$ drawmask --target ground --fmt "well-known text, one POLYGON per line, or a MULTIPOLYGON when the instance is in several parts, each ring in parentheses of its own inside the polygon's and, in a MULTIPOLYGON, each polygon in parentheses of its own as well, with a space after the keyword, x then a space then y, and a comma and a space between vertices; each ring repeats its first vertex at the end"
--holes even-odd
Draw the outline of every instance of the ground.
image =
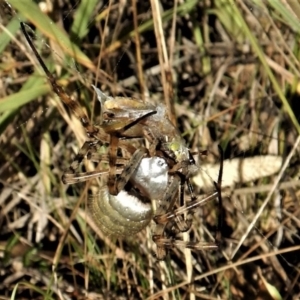
MULTIPOLYGON (((300 5, 295 1, 201 1, 191 0, 184 2, 164 1, 111 1, 104 3, 97 1, 50 1, 10 0, 1 2, 0 122, 0 208, 0 294, 2 298, 23 299, 300 299, 299 176, 299 59, 300 5), (165 103, 192 152, 207 151, 206 155, 196 156, 200 174, 210 173, 209 186, 203 187, 196 178, 193 186, 197 194, 213 192, 213 180, 217 180, 220 157, 218 145, 224 150, 225 160, 223 184, 224 219, 222 226, 222 244, 217 251, 188 251, 173 248, 164 262, 156 262, 150 227, 135 236, 124 239, 106 237, 92 225, 87 209, 88 183, 66 186, 61 181, 62 175, 87 137, 80 123, 51 91, 51 87, 20 30, 20 21, 25 21, 32 29, 28 29, 39 52, 60 83, 85 108, 94 124, 98 122, 99 106, 93 94, 92 83, 111 96, 130 96, 154 103, 165 103)), ((212 241, 216 231, 218 215, 215 202, 194 211, 192 227, 188 235, 191 241, 212 241)))

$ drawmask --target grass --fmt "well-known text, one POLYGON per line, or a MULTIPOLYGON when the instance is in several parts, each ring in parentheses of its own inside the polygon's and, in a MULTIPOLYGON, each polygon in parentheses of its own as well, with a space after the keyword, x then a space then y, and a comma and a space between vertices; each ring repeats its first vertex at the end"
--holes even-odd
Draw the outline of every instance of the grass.
MULTIPOLYGON (((178 3, 170 1, 130 2, 109 1, 104 6, 98 1, 64 1, 61 8, 58 1, 52 1, 53 6, 47 15, 41 11, 35 1, 22 0, 1 1, 0 62, 1 81, 0 102, 0 187, 0 254, 0 299, 276 299, 298 299, 300 294, 299 277, 299 153, 299 55, 300 7, 296 1, 215 1, 211 4, 192 0, 178 3), (222 145, 225 152, 224 182, 236 182, 232 187, 224 187, 224 201, 225 217, 222 229, 224 241, 220 251, 202 252, 191 252, 179 249, 171 250, 165 262, 157 262, 152 254, 151 228, 125 240, 107 237, 93 225, 87 210, 89 184, 66 186, 61 183, 61 176, 87 137, 80 124, 53 94, 42 72, 19 29, 20 20, 32 25, 34 41, 44 60, 63 86, 84 106, 92 120, 96 123, 99 109, 90 85, 95 84, 109 95, 132 96, 153 101, 164 101, 169 109, 170 118, 176 123, 193 151, 208 149, 208 155, 200 158, 201 174, 206 170, 216 180, 218 171, 209 171, 218 161, 218 144, 222 145), (238 168, 233 170, 231 158, 238 158, 238 168)), ((200 241, 211 241, 216 228, 217 212, 213 203, 195 212, 192 230, 183 238, 200 241)), ((205 188, 195 179, 195 191, 213 190, 211 178, 209 187, 205 188)))

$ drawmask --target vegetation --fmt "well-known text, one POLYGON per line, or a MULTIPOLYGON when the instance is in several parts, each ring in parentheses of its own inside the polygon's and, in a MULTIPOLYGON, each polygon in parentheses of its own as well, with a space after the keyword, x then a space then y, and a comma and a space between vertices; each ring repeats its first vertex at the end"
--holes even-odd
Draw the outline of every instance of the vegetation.
MULTIPOLYGON (((0 254, 0 299, 300 299, 300 246, 299 135, 299 64, 300 5, 295 0, 237 1, 224 0, 206 1, 189 0, 183 1, 125 1, 67 0, 61 1, 1 0, 0 5, 1 26, 0 35, 0 146, 0 254), (251 165, 246 174, 270 168, 270 175, 277 172, 270 154, 283 161, 282 173, 245 182, 242 171, 235 185, 224 189, 224 219, 222 228, 223 244, 219 251, 190 251, 178 249, 170 251, 167 261, 158 263, 153 255, 154 251, 150 228, 134 237, 123 240, 107 237, 93 227, 87 209, 89 183, 66 186, 60 181, 62 174, 86 139, 85 133, 79 122, 51 91, 50 86, 20 30, 20 20, 32 26, 30 32, 41 56, 66 90, 84 106, 95 124, 100 110, 90 84, 95 84, 110 96, 131 96, 155 102, 164 101, 182 133, 193 152, 207 149, 207 156, 201 156, 199 164, 203 173, 205 163, 219 163, 218 144, 225 150, 225 159, 240 158, 239 169, 248 158, 259 156, 261 161, 258 166, 251 165)), ((191 231, 183 237, 193 240, 211 241, 216 229, 217 217, 216 204, 211 204, 195 211, 191 231)), ((231 170, 224 168, 224 180, 231 177, 231 170)), ((202 189, 195 183, 195 191, 200 194, 202 189)))

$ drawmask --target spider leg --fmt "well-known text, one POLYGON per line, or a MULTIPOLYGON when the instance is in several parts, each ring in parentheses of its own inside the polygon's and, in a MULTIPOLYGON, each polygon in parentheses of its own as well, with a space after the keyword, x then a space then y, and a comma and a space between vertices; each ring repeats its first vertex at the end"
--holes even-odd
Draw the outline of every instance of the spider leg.
MULTIPOLYGON (((172 218, 168 219, 167 227, 166 230, 172 230, 174 233, 174 229, 180 232, 184 232, 188 231, 191 227, 192 223, 192 214, 190 211, 190 214, 185 218, 183 218, 182 214, 178 214, 172 218), (174 228, 175 223, 176 227, 174 228)), ((181 173, 177 172, 175 174, 177 178, 176 180, 176 184, 180 186, 179 191, 179 205, 180 207, 184 206, 184 189, 186 183, 191 196, 190 197, 192 201, 197 200, 197 198, 194 194, 193 186, 192 185, 189 179, 181 173)), ((161 219, 162 220, 157 222, 164 222, 163 220, 164 216, 168 211, 172 211, 175 203, 174 201, 170 203, 169 208, 164 207, 164 209, 161 204, 160 211, 162 212, 159 216, 159 213, 156 214, 156 217, 154 217, 154 222, 157 218, 161 219)), ((173 190, 173 193, 175 193, 175 190, 173 190)), ((174 200, 176 199, 175 197, 174 200)))
MULTIPOLYGON (((117 135, 118 133, 114 132, 116 133, 110 133, 109 154, 109 163, 110 169, 108 181, 107 185, 111 195, 117 195, 119 192, 125 185, 128 181, 130 177, 130 175, 128 178, 126 173, 124 176, 123 183, 120 183, 116 176, 116 165, 117 153, 119 144, 121 141, 119 137, 117 135)), ((155 156, 156 146, 156 144, 150 142, 150 146, 149 150, 150 156, 155 156)), ((137 121, 136 119, 128 119, 127 122, 130 120, 132 122, 130 123, 137 121)), ((140 159, 136 165, 135 164, 135 169, 137 166, 141 159, 140 159)), ((132 174, 134 170, 133 170, 129 172, 132 174)), ((145 118, 146 115, 141 116, 145 118)), ((153 111, 150 112, 153 113, 153 111)), ((129 147, 128 144, 127 147, 129 147)))
MULTIPOLYGON (((72 184, 85 181, 102 176, 104 174, 109 173, 109 169, 105 170, 97 170, 89 172, 77 172, 78 168, 82 163, 85 158, 91 161, 101 163, 99 162, 108 163, 109 161, 109 154, 100 154, 97 152, 97 148, 99 145, 98 141, 86 141, 81 148, 68 169, 62 176, 62 180, 64 184, 72 184)), ((119 174, 121 173, 119 169, 117 169, 117 165, 122 166, 128 163, 129 159, 123 158, 116 158, 115 173, 119 174)))
POLYGON ((184 189, 185 179, 183 175, 178 173, 171 176, 172 180, 167 189, 164 196, 162 201, 160 201, 155 215, 153 218, 156 224, 152 238, 156 244, 157 248, 157 260, 163 260, 167 253, 167 249, 176 246, 175 244, 176 240, 165 238, 165 232, 175 224, 176 224, 180 232, 184 232, 190 229, 192 222, 191 218, 184 219, 182 216, 182 212, 177 213, 177 210, 172 210, 178 197, 177 196, 179 191, 179 198, 183 198, 184 194, 184 189))
MULTIPOLYGON (((142 159, 147 152, 148 151, 144 148, 139 148, 141 149, 137 149, 130 159, 120 175, 121 176, 116 177, 114 172, 114 174, 109 174, 108 186, 109 192, 112 195, 117 195, 125 186, 139 165, 142 159)), ((111 157, 109 154, 109 159, 110 161, 111 157)))
POLYGON ((75 157, 73 161, 67 171, 63 174, 62 178, 62 182, 65 184, 70 184, 78 182, 77 179, 75 182, 74 179, 76 177, 78 177, 78 174, 76 174, 76 170, 78 169, 82 162, 89 152, 96 152, 96 146, 98 143, 98 141, 86 141, 80 149, 78 153, 75 157))
MULTIPOLYGON (((107 154, 101 154, 97 152, 95 153, 88 153, 87 158, 89 160, 96 163, 99 162, 103 162, 108 163, 109 161, 109 155, 107 154)), ((122 165, 123 166, 127 164, 130 158, 128 157, 118 157, 117 160, 116 164, 118 165, 122 165)))
POLYGON ((173 238, 167 238, 156 235, 152 237, 157 246, 157 259, 160 260, 164 260, 167 252, 167 249, 170 249, 175 247, 182 248, 186 248, 194 250, 211 250, 218 249, 218 245, 216 243, 194 242, 188 242, 180 240, 177 240, 173 238))
POLYGON ((214 242, 213 243, 193 242, 186 242, 181 240, 177 240, 173 238, 169 238, 165 237, 164 233, 166 228, 170 222, 175 222, 177 225, 179 230, 185 232, 191 225, 191 220, 184 220, 181 215, 185 212, 207 204, 209 202, 216 199, 218 196, 218 192, 216 192, 211 195, 203 199, 199 199, 189 202, 187 205, 165 213, 166 214, 156 215, 153 218, 156 223, 155 231, 152 237, 157 246, 157 259, 162 260, 164 259, 168 249, 176 247, 184 248, 188 248, 196 250, 218 249, 218 243, 214 242))
POLYGON ((154 217, 153 218, 156 224, 153 232, 152 239, 156 245, 156 256, 158 260, 164 260, 166 256, 167 252, 167 246, 159 242, 164 238, 164 234, 169 221, 164 219, 165 213, 166 212, 172 209, 175 204, 177 198, 176 196, 178 193, 178 187, 180 183, 180 179, 177 175, 171 176, 172 180, 167 189, 163 197, 163 200, 159 201, 157 209, 154 217))
POLYGON ((39 54, 35 46, 25 28, 26 24, 24 22, 20 22, 21 29, 27 41, 35 55, 38 61, 45 73, 49 83, 52 87, 52 89, 55 93, 61 100, 64 104, 68 106, 72 112, 80 121, 85 130, 88 137, 91 138, 91 143, 96 140, 100 143, 106 143, 108 144, 110 140, 110 136, 101 128, 92 125, 87 115, 78 102, 71 98, 65 91, 62 86, 58 84, 57 80, 49 70, 39 54))
POLYGON ((149 142, 149 150, 150 156, 155 156, 156 154, 156 149, 159 143, 159 141, 152 132, 150 128, 145 126, 143 128, 143 134, 148 142, 149 142))
POLYGON ((100 129, 92 125, 89 119, 84 111, 81 107, 78 102, 71 98, 64 90, 62 86, 58 84, 54 76, 49 70, 39 54, 30 37, 26 30, 24 22, 20 22, 21 29, 27 41, 35 55, 39 63, 46 74, 48 80, 51 85, 53 90, 58 96, 62 101, 64 103, 69 107, 74 114, 80 121, 82 125, 85 129, 87 134, 90 138, 96 137, 100 129))
MULTIPOLYGON (((67 179, 67 184, 73 184, 81 182, 85 182, 85 181, 101 177, 101 176, 109 174, 109 169, 106 169, 102 170, 98 170, 87 172, 79 172, 72 175, 73 176, 67 179)), ((116 174, 119 175, 122 173, 123 170, 124 169, 119 167, 119 168, 116 169, 116 174)))
POLYGON ((80 172, 72 174, 66 174, 70 176, 68 176, 64 178, 64 184, 73 184, 81 182, 85 182, 85 181, 93 179, 98 178, 109 173, 109 169, 106 170, 98 170, 87 172, 80 172))
POLYGON ((109 175, 107 184, 111 195, 117 195, 118 193, 116 186, 117 177, 116 176, 116 166, 117 152, 118 142, 119 140, 117 136, 113 135, 111 135, 109 151, 108 153, 109 155, 109 175))
POLYGON ((202 199, 196 199, 192 197, 189 203, 176 209, 172 209, 176 198, 176 192, 175 185, 179 183, 179 179, 173 181, 175 186, 170 185, 162 203, 164 204, 160 206, 160 209, 153 219, 155 221, 156 225, 152 238, 157 246, 157 260, 163 260, 167 253, 167 249, 175 247, 187 248, 195 250, 205 250, 218 249, 221 241, 221 230, 223 218, 223 208, 221 187, 223 172, 223 152, 220 146, 219 148, 221 158, 220 161, 220 168, 217 182, 214 182, 216 192, 202 199), (191 219, 186 220, 182 217, 183 213, 188 212, 205 205, 209 202, 218 198, 218 229, 215 236, 215 242, 210 243, 196 242, 188 242, 166 237, 164 231, 175 223, 180 231, 185 232, 191 225, 191 219), (169 200, 169 206, 163 203, 169 200))
POLYGON ((110 142, 110 146, 108 150, 109 166, 109 173, 107 185, 111 195, 117 195, 124 187, 135 170, 139 164, 144 154, 143 150, 139 151, 136 150, 129 161, 128 165, 124 169, 124 170, 121 174, 120 178, 116 176, 117 156, 118 146, 119 142, 119 138, 115 135, 111 135, 110 142))
POLYGON ((218 181, 214 183, 216 189, 218 194, 218 201, 219 205, 218 210, 219 210, 218 217, 218 229, 215 236, 215 240, 218 245, 220 245, 222 237, 222 231, 224 215, 224 210, 222 196, 222 191, 221 193, 222 186, 223 170, 224 154, 223 150, 219 144, 218 147, 220 155, 220 168, 218 177, 218 181))
POLYGON ((205 205, 209 202, 218 198, 219 193, 217 192, 216 192, 208 196, 203 199, 197 199, 193 201, 190 201, 187 205, 183 206, 180 207, 172 211, 167 212, 164 214, 154 216, 154 221, 159 224, 161 224, 166 223, 175 218, 179 215, 181 215, 185 212, 205 205))

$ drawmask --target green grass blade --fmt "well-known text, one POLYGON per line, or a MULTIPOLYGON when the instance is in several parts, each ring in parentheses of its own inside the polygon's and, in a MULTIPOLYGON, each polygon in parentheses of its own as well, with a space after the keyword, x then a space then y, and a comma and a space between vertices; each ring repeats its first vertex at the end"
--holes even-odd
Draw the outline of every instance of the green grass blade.
POLYGON ((21 91, 17 93, 13 94, 1 99, 0 106, 0 112, 3 112, 16 109, 37 98, 50 92, 51 90, 50 86, 46 84, 42 85, 40 85, 27 90, 21 91))
POLYGON ((89 29, 89 25, 90 21, 91 20, 94 13, 95 8, 98 2, 98 0, 82 0, 80 4, 77 9, 74 17, 74 21, 71 30, 72 34, 76 36, 78 40, 82 38, 88 33, 89 29))
POLYGON ((90 69, 95 69, 95 67, 90 59, 79 49, 77 45, 70 41, 69 37, 46 15, 42 13, 37 4, 31 1, 27 1, 11 0, 10 4, 15 8, 27 19, 32 23, 46 36, 57 43, 58 43, 62 50, 66 53, 72 57, 78 62, 90 69))
MULTIPOLYGON (((0 53, 2 53, 7 46, 11 40, 10 36, 4 31, 0 33, 0 53)), ((10 22, 6 27, 6 30, 10 32, 13 35, 17 34, 16 33, 19 29, 19 19, 17 18, 13 18, 10 22)))

